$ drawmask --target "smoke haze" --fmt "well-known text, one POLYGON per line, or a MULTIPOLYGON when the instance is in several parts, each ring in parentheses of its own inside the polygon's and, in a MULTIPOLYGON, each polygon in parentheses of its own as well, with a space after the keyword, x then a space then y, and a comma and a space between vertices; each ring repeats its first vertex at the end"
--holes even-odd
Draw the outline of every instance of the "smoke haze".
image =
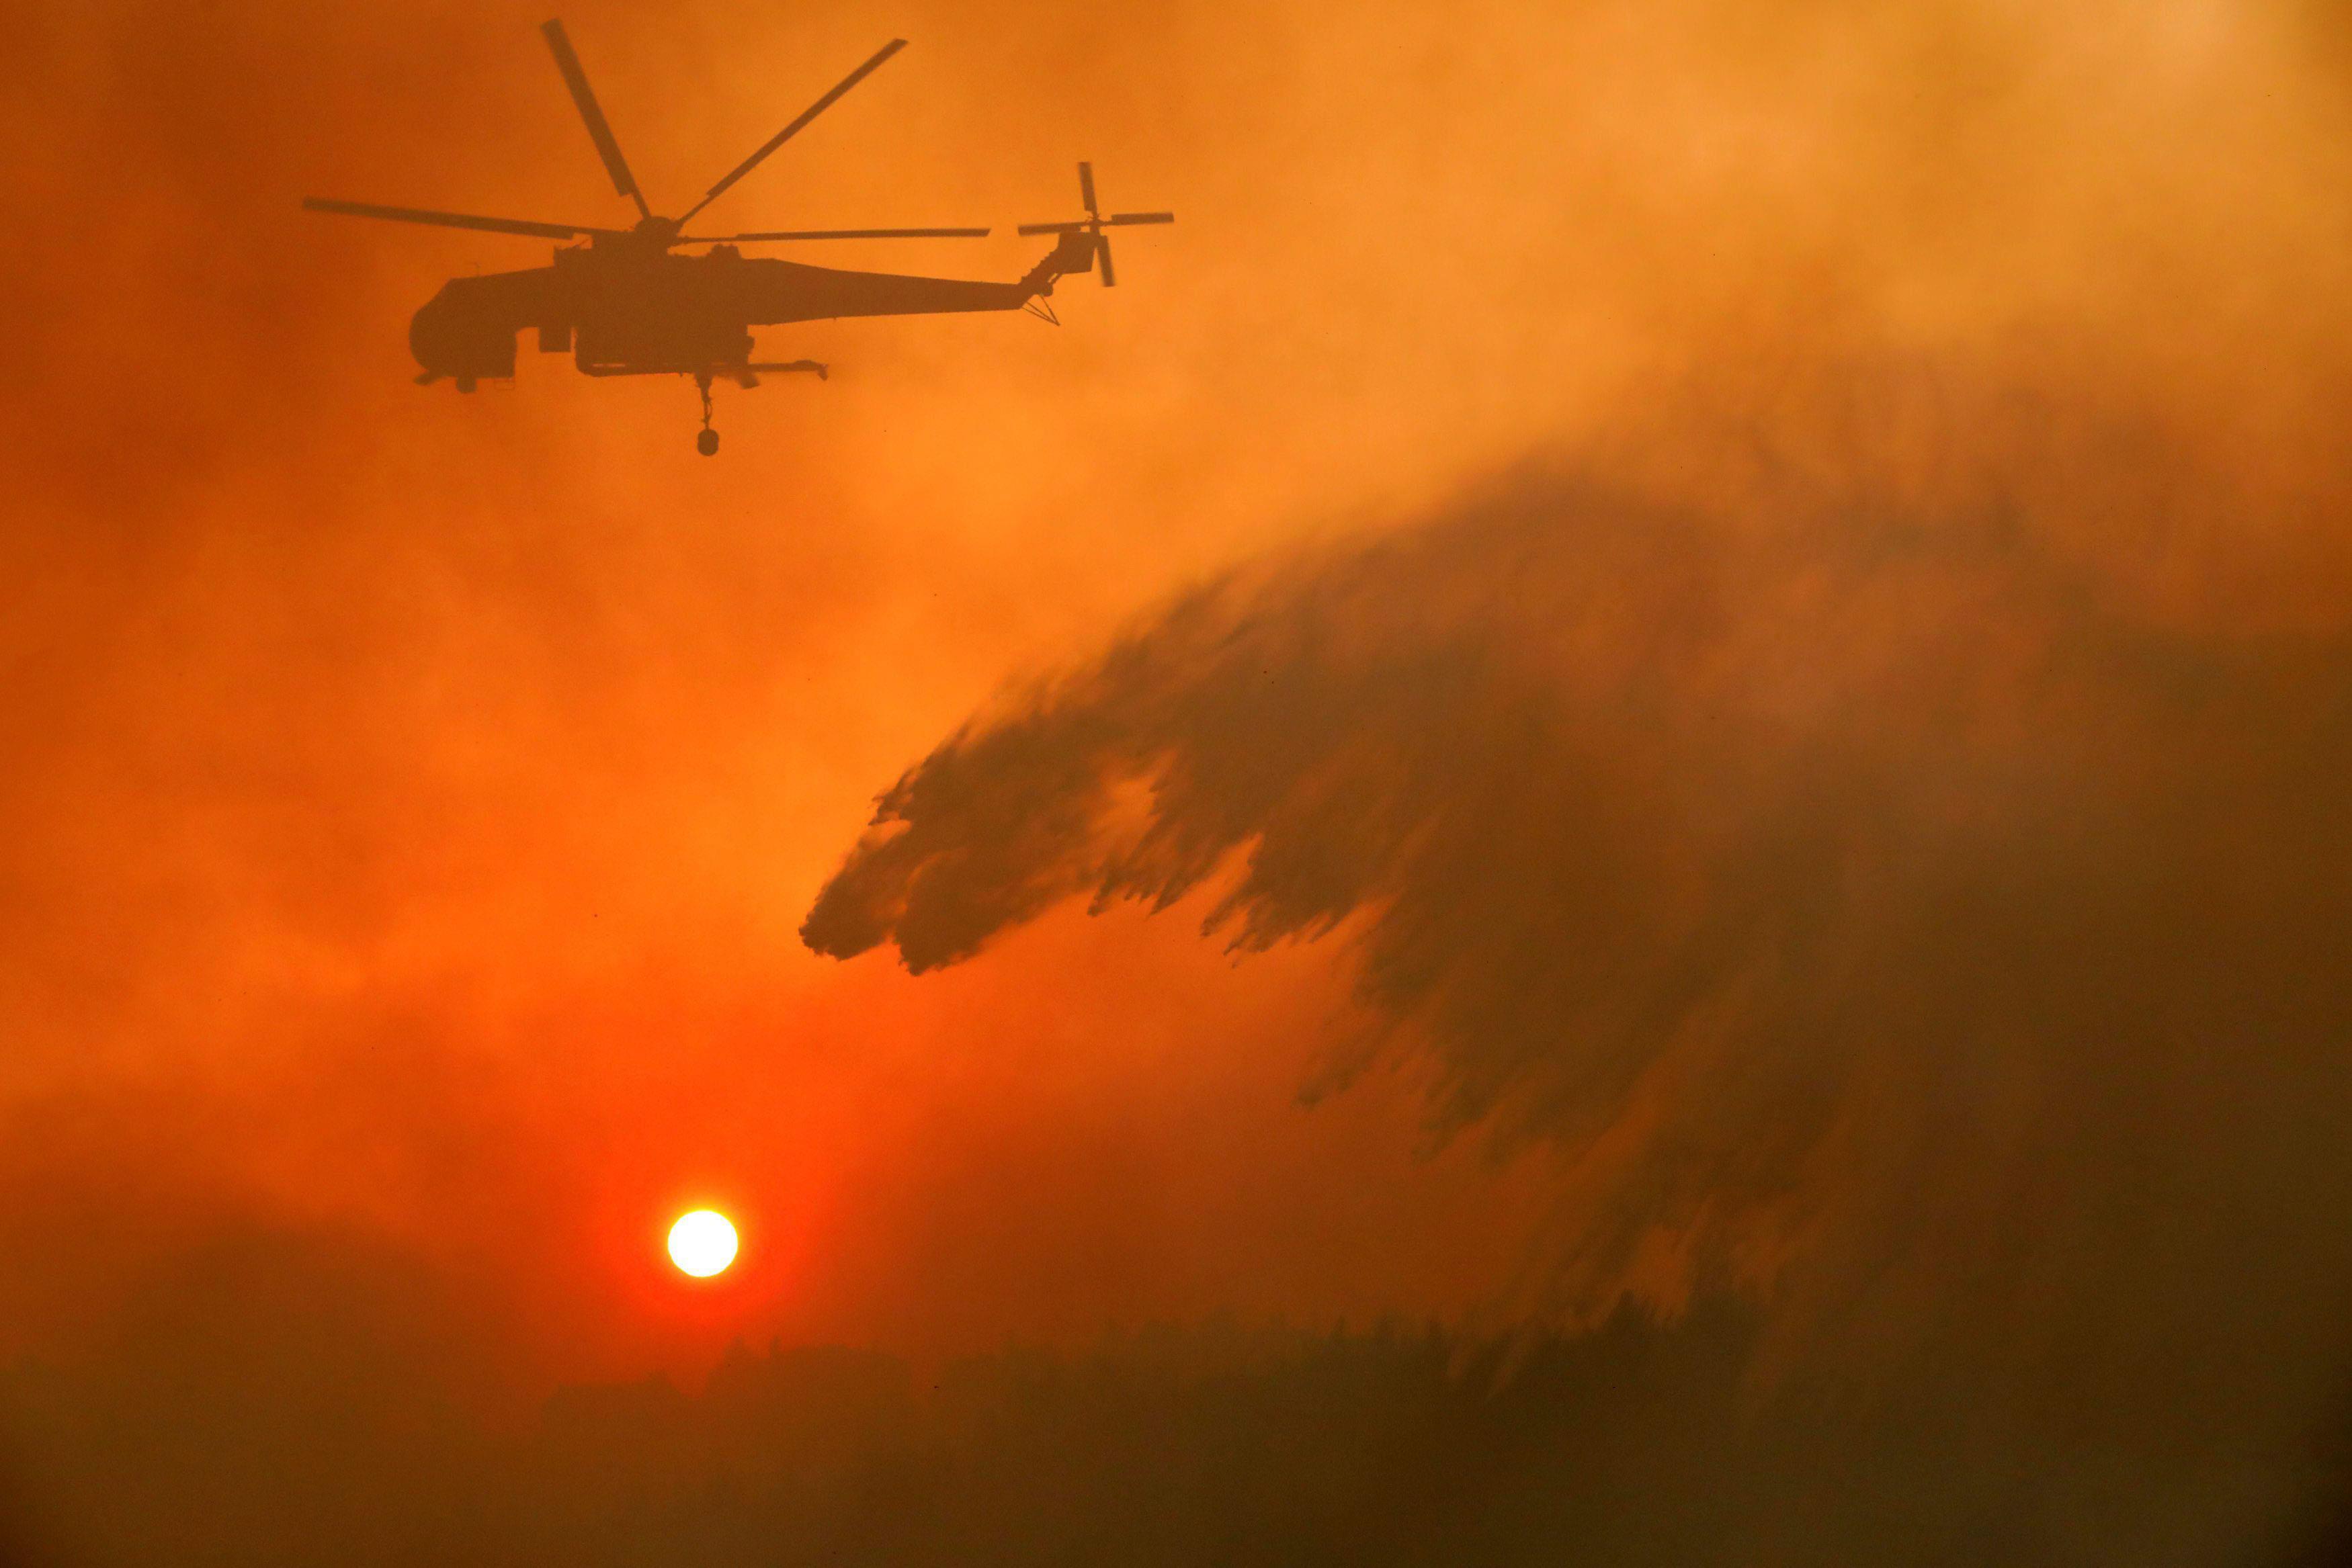
POLYGON ((409 386, 404 318, 449 275, 539 263, 533 244, 303 215, 303 193, 595 224, 617 211, 522 6, 120 3, 0 16, 10 329, 0 587, 0 1458, 34 1560, 308 1562, 356 1554, 701 1556, 1245 1557, 1212 1519, 1288 1557, 1613 1561, 2262 1561, 2329 1511, 2345 1468, 2347 831, 2352 26, 2311 0, 1591 5, 1067 6, 568 8, 564 19, 656 207, 674 208, 888 36, 917 44, 726 201, 741 225, 997 223, 971 250, 841 251, 841 264, 1009 278, 1036 259, 1004 226, 1067 215, 1084 156, 1113 204, 1181 214, 1120 250, 1120 288, 1066 287, 1061 333, 1011 320, 817 324, 777 347, 841 366, 832 383, 721 398, 727 455, 703 463, 681 385, 589 382, 547 359, 472 400, 409 386), (803 1465, 804 1388, 757 1417, 713 1412, 824 1343, 906 1399, 803 1465), (1171 1407, 1113 1331, 1153 1324, 1258 1418, 1195 1422, 1151 1456, 1118 1448, 1171 1407), (667 1218, 710 1201, 745 1224, 745 1264, 720 1290, 681 1292, 657 1254, 667 1218), (1009 1394, 938 1404, 928 1381, 1029 1343, 1087 1416, 1009 1394), (1640 1366, 1654 1353, 1684 1374, 1602 1398, 1546 1357, 1640 1366), (1084 1503, 983 1481, 1019 1453, 1084 1503), (566 1449, 566 1423, 602 1399, 618 1436, 566 1449), (1364 1348, 1385 1314, 1442 1326, 1364 1348), (694 1391, 739 1337, 764 1354, 694 1391))

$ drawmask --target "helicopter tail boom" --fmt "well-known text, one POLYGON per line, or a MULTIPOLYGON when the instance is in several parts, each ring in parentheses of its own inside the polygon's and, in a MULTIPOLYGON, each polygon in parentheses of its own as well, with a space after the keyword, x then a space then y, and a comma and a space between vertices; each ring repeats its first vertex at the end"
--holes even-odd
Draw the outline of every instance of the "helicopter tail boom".
POLYGON ((1054 283, 1061 277, 1092 272, 1099 248, 1094 236, 1082 230, 1061 233, 1057 245, 1019 282, 1025 299, 1051 294, 1054 283))

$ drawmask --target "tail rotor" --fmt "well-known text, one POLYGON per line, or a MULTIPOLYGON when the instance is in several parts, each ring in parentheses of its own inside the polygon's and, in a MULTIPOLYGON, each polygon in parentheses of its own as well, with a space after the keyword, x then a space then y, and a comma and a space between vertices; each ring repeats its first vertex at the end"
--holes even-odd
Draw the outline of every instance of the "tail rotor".
POLYGON ((1078 170, 1082 204, 1087 215, 1083 220, 1020 225, 1018 232, 1024 235, 1083 233, 1090 237, 1104 287, 1116 287, 1117 279, 1109 240, 1105 231, 1109 227, 1171 224, 1176 220, 1170 212, 1123 213, 1105 215, 1099 210, 1091 164, 1081 161, 1078 170))

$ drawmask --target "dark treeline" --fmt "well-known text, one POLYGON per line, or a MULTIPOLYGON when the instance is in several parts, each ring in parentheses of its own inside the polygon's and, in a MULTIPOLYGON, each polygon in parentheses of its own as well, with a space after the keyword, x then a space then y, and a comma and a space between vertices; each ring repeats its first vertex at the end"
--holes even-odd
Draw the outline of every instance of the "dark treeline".
MULTIPOLYGON (((1764 1375, 1759 1320, 1742 1307, 1716 1303, 1666 1322, 1628 1309, 1585 1335, 1487 1343, 1426 1327, 1321 1333, 1217 1324, 1123 1334, 1075 1356, 1014 1350, 955 1364, 927 1378, 892 1356, 842 1348, 734 1348, 695 1395, 665 1381, 565 1388, 505 1431, 458 1415, 415 1359, 378 1344, 312 1344, 310 1355, 238 1364, 200 1385, 17 1369, 5 1382, 9 1426, 38 1468, 19 1470, 36 1562, 208 1563, 1680 1563, 2112 1562, 2100 1507, 2147 1484, 2147 1458, 2092 1452, 2060 1428, 2034 1435, 1973 1397, 1963 1382, 1893 1402, 1764 1375)), ((2180 1486, 2227 1483, 2216 1455, 2165 1458, 2180 1486)))

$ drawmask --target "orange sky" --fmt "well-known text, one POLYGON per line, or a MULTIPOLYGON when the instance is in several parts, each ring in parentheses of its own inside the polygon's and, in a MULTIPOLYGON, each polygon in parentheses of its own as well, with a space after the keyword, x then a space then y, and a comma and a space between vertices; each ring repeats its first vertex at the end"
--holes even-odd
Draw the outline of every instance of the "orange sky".
MULTIPOLYGON (((1013 317, 818 326, 768 344, 835 362, 835 379, 719 393, 722 456, 698 458, 687 384, 590 382, 551 357, 469 400, 409 385, 405 318, 450 273, 541 264, 541 244, 304 215, 303 193, 595 224, 621 216, 534 31, 537 5, 59 5, 0 21, 9 204, 33 237, 0 263, 11 309, 8 528, 0 547, 2 808, 0 1345, 65 1343, 174 1246, 234 1223, 352 1226, 415 1249, 534 1343, 547 1376, 694 1363, 735 1332, 945 1350, 1170 1315, 1465 1312, 1508 1283, 1542 1204, 1540 1159, 1498 1170, 1471 1140, 1426 1159, 1412 1084, 1381 1076, 1309 1112, 1293 1100, 1345 1013, 1344 959, 1323 947, 1231 963, 1184 916, 1056 915, 966 968, 910 979, 880 953, 839 966, 803 950, 796 927, 887 783, 1007 683, 1068 661, 1199 573, 1298 539, 1397 516, 1528 450, 1600 429, 1730 343, 1861 340, 1906 354, 2091 336, 2231 442, 2328 418, 2347 290, 2347 44, 2315 5, 1801 6, 1381 5, 572 6, 564 18, 644 185, 673 210, 889 36, 915 45, 712 212, 743 226, 996 223, 1066 216, 1087 156, 1110 205, 1175 208, 1180 224, 1122 240, 1119 289, 1066 284, 1060 332, 1013 317), (710 1200, 743 1222, 746 1265, 723 1289, 682 1291, 657 1261, 668 1216, 710 1200)), ((2089 521, 2074 545, 2179 614, 2323 620, 2341 600, 2345 552, 2317 522, 2254 540, 2173 538, 2124 551, 2089 521)), ((844 262, 1014 277, 1040 248, 1003 233, 980 245, 841 249, 844 262)))
MULTIPOLYGON (((37 25, 42 158, 17 173, 70 217, 32 278, 45 395, 11 394, 27 455, 11 548, 13 798, 10 1110, 15 1253, 0 1319, 13 1343, 43 1343, 205 1227, 255 1220, 381 1228, 521 1321, 557 1373, 630 1369, 742 1332, 938 1349, 1228 1308, 1309 1317, 1461 1308, 1507 1268, 1507 1235, 1474 1150, 1423 1166, 1410 1095, 1373 1092, 1311 1117, 1290 1103, 1343 991, 1319 954, 1234 967, 1175 921, 1056 922, 973 974, 912 982, 880 956, 845 967, 806 954, 793 931, 882 784, 1009 674, 1066 655, 1192 572, 1303 524, 1278 428, 1227 414, 1226 359, 1263 354, 1237 322, 1234 216, 1131 246, 1121 292, 1066 290, 1065 332, 1007 318, 815 329, 787 347, 839 363, 836 380, 722 397, 723 464, 695 456, 688 386, 584 382, 553 359, 467 402, 407 385, 405 316, 451 270, 536 264, 544 246, 317 220, 292 204, 311 191, 605 221, 614 207, 524 9, 317 13, 124 11, 37 25), (667 1216, 708 1197, 744 1222, 747 1264, 722 1290, 683 1292, 657 1259, 667 1216)), ((851 11, 776 24, 727 10, 568 14, 625 145, 658 199, 703 183, 895 28, 919 47, 729 204, 740 223, 1010 221, 1062 215, 1087 155, 1116 202, 1200 206, 1245 176, 1189 157, 1170 105, 1212 119, 1223 87, 1169 72, 1160 40, 851 11), (1096 70, 1137 85, 1074 92, 1096 70)), ((1013 239, 844 256, 1012 277, 1037 246, 1013 239)), ((1325 468, 1363 460, 1333 434, 1349 394, 1310 366, 1295 423, 1323 432, 1325 468)), ((1279 82, 1296 41, 1241 73, 1279 82)))

